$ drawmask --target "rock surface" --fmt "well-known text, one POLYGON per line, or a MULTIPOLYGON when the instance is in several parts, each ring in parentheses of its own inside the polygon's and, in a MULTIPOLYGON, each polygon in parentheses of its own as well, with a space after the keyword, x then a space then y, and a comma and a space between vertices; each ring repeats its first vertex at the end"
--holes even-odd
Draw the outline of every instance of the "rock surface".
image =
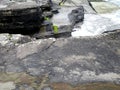
POLYGON ((33 40, 35 39, 29 38, 31 37, 26 35, 26 36, 20 34, 0 34, 0 43, 2 46, 11 45, 18 45, 29 42, 33 40))
MULTIPOLYGON (((39 39, 37 40, 32 38, 28 36, 24 36, 19 34, 18 35, 12 34, 0 34, 0 89, 3 90, 120 90, 120 30, 116 30, 115 32, 111 32, 105 33, 102 35, 100 35, 92 37, 83 37, 75 38, 71 37, 65 38, 56 38, 39 39)), ((82 28, 84 28, 82 26, 86 24, 88 28, 92 32, 93 29, 97 31, 99 28, 105 24, 106 24, 108 29, 109 25, 115 24, 108 18, 102 17, 95 13, 94 14, 86 11, 85 18, 85 22, 81 23, 75 25, 75 29, 78 26, 82 28), (89 27, 89 25, 93 25, 93 28, 89 27)), ((64 9, 68 10, 65 5, 65 7, 59 9, 64 11, 64 9)), ((87 6, 90 6, 83 0, 82 0, 87 6)), ((65 3, 70 5, 70 3, 69 2, 65 3)), ((119 26, 119 22, 116 22, 118 25, 119 26)), ((70 7, 70 9, 72 8, 74 7, 70 7)))
POLYGON ((0 83, 0 89, 3 90, 11 90, 15 89, 15 84, 12 82, 9 82, 5 83, 0 83))
MULTIPOLYGON (((34 78, 38 77, 42 79, 39 79, 35 80, 36 83, 30 86, 27 85, 19 86, 19 88, 25 88, 25 89, 29 88, 34 90, 34 88, 42 88, 50 85, 50 83, 57 83, 59 82, 68 83, 73 85, 89 83, 102 82, 109 82, 119 84, 120 74, 120 70, 119 72, 120 66, 120 46, 119 48, 120 40, 119 31, 116 33, 111 33, 107 35, 99 37, 89 38, 91 37, 75 39, 77 38, 69 38, 63 39, 65 38, 55 39, 46 39, 34 41, 19 45, 16 47, 8 48, 8 46, 1 46, 1 50, 0 54, 1 58, 1 70, 9 74, 7 76, 11 75, 8 73, 12 73, 13 78, 8 77, 7 81, 11 81, 15 80, 16 84, 18 82, 24 84, 32 83, 34 82, 29 82, 29 78, 34 78), (26 78, 26 80, 20 78, 24 78, 25 77, 29 77, 28 79, 26 78), (13 76, 15 72, 18 76, 13 76), (18 80, 14 79, 16 77, 18 80), (43 80, 44 81, 40 81, 38 80, 43 80), (41 85, 37 87, 38 85, 37 84, 41 85), (21 75, 18 74, 21 73, 21 75)), ((5 76, 5 74, 0 74, 0 77, 5 76)), ((5 78, 1 78, 1 82, 5 80, 5 78)))
POLYGON ((119 19, 120 14, 119 11, 120 7, 119 6, 109 2, 103 2, 99 1, 99 2, 97 1, 96 3, 96 0, 95 0, 91 2, 91 6, 95 9, 98 14, 93 14, 91 13, 85 14, 85 18, 83 23, 82 24, 80 23, 74 26, 72 34, 73 37, 86 36, 96 36, 102 34, 106 32, 109 32, 117 30, 120 28, 120 23, 119 21, 120 17, 119 19))

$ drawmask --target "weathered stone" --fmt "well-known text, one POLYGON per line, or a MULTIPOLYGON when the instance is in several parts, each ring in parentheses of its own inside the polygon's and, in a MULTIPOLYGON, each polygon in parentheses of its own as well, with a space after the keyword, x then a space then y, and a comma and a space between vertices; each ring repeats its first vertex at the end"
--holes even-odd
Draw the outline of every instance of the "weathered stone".
MULTIPOLYGON (((15 90, 35 90, 33 89, 38 90, 42 88, 45 90, 78 90, 82 89, 89 90, 109 89, 114 90, 119 90, 120 88, 119 84, 120 74, 120 34, 119 30, 118 32, 114 32, 111 34, 105 34, 100 37, 80 37, 79 39, 75 38, 65 38, 37 40, 38 41, 32 41, 24 44, 20 43, 16 46, 13 47, 5 45, 5 46, 0 45, 0 56, 1 72, 3 71, 6 73, 0 73, 0 79, 1 83, 13 82, 17 85, 15 90), (109 84, 105 83, 101 84, 97 84, 94 82, 111 82, 116 84, 109 84), (87 84, 87 87, 85 84, 87 83, 92 83, 92 85, 87 84), (72 86, 68 84, 76 85, 78 86, 72 86), (15 72, 11 74, 8 74, 12 72, 15 72), (82 85, 78 85, 81 84, 82 82, 82 85), (22 72, 24 73, 19 73, 22 72)), ((87 14, 87 19, 85 16, 85 22, 88 20, 91 24, 95 24, 91 21, 97 21, 101 22, 105 20, 108 24, 109 19, 103 18, 105 19, 102 18, 98 15, 91 14, 87 14), (94 16, 98 19, 93 19, 92 16, 94 16)), ((8 35, 9 37, 8 41, 13 42, 14 41, 19 42, 19 34, 18 36, 8 35)), ((91 30, 90 26, 89 28, 89 23, 87 23, 87 27, 91 30)), ((103 23, 99 25, 103 27, 103 23)), ((68 23, 67 26, 69 26, 68 23)), ((10 44, 9 42, 7 43, 10 44)))
POLYGON ((56 90, 82 90, 80 89, 87 90, 105 90, 103 89, 108 90, 106 89, 111 90, 119 90, 120 88, 120 86, 118 85, 113 84, 115 83, 104 83, 100 82, 102 83, 94 83, 84 84, 80 84, 76 86, 73 86, 66 83, 54 83, 51 85, 53 88, 53 90, 55 89, 56 90))
MULTIPOLYGON (((77 39, 71 38, 61 39, 57 39, 56 41, 53 39, 44 40, 38 41, 40 40, 32 42, 35 44, 27 43, 22 45, 26 45, 20 54, 24 51, 30 52, 31 53, 24 56, 19 56, 20 59, 18 59, 17 55, 12 52, 16 49, 10 49, 9 53, 3 55, 2 53, 2 49, 0 55, 2 55, 3 59, 6 60, 6 65, 5 72, 21 72, 19 66, 23 68, 23 72, 27 71, 26 72, 31 75, 36 76, 48 75, 50 82, 66 82, 74 85, 79 83, 96 82, 117 82, 120 76, 119 73, 119 68, 120 70, 119 63, 120 65, 119 55, 117 50, 120 48, 119 43, 119 34, 114 35, 116 36, 113 38, 106 38, 110 35, 97 38, 81 38, 77 39), (37 47, 37 49, 35 49, 35 53, 33 53, 29 50, 27 51, 27 46, 32 47, 37 47), (4 58, 7 57, 6 59, 4 58)), ((14 80, 17 78, 18 81, 20 77, 22 74, 17 77, 15 76, 13 75, 9 77, 9 75, 4 75, 0 74, 2 76, 0 80, 10 81, 15 77, 14 80)), ((30 80, 32 79, 24 79, 28 77, 22 77, 21 77, 23 82, 28 83, 33 83, 35 82, 30 80)), ((21 78, 19 82, 21 83, 21 78)), ((7 52, 9 51, 5 51, 5 53, 7 52)))
POLYGON ((0 8, 0 12, 1 16, 0 17, 0 29, 3 30, 2 32, 4 32, 4 30, 10 29, 8 30, 15 29, 28 29, 40 27, 41 24, 43 19, 42 14, 42 10, 41 12, 40 6, 39 6, 34 2, 25 2, 20 4, 13 2, 11 2, 10 5, 9 5, 5 8, 0 8))
MULTIPOLYGON (((70 6, 81 6, 79 5, 84 4, 89 5, 89 4, 88 0, 83 0, 85 1, 81 0, 67 0, 69 1, 65 1, 64 5, 67 6, 65 5, 70 6)), ((54 2, 59 3, 61 2, 57 0, 53 0, 54 2)))
POLYGON ((28 43, 24 45, 25 44, 18 46, 17 51, 17 57, 21 59, 22 58, 26 57, 27 56, 38 52, 38 46, 40 45, 41 41, 37 42, 39 43, 28 43))
POLYGON ((4 72, 5 70, 5 66, 3 64, 2 62, 2 64, 3 66, 0 66, 0 72, 4 72))
POLYGON ((33 54, 39 52, 43 51, 48 48, 49 48, 49 47, 54 41, 51 39, 49 39, 49 42, 45 42, 44 40, 39 40, 31 42, 24 44, 21 45, 16 48, 17 52, 17 58, 21 58, 19 59, 25 58, 25 57, 33 54))
POLYGON ((50 18, 54 15, 52 14, 54 13, 46 11, 44 12, 43 13, 44 17, 49 17, 50 18))
POLYGON ((0 43, 3 47, 4 46, 9 43, 10 43, 9 38, 10 40, 10 35, 8 34, 0 34, 0 43))
POLYGON ((18 34, 6 34, 2 33, 4 34, 0 34, 0 44, 3 46, 10 46, 14 45, 12 46, 25 43, 32 41, 33 39, 32 40, 29 36, 25 36, 18 34))
POLYGON ((15 72, 16 73, 25 71, 25 67, 22 65, 17 65, 19 64, 15 65, 8 65, 6 66, 6 70, 4 71, 9 72, 15 72))
POLYGON ((4 83, 0 83, 0 89, 3 90, 11 90, 15 89, 15 84, 12 82, 8 82, 4 83))
POLYGON ((84 19, 84 10, 83 6, 80 6, 79 8, 72 10, 72 11, 69 15, 70 22, 74 25, 77 23, 82 22, 84 19))
POLYGON ((22 85, 21 85, 15 88, 17 89, 14 90, 36 90, 34 88, 26 84, 22 85))
POLYGON ((41 90, 53 90, 49 87, 45 87, 41 90))
POLYGON ((12 42, 15 44, 22 44, 32 41, 32 40, 29 36, 25 36, 18 34, 12 34, 10 40, 12 42))

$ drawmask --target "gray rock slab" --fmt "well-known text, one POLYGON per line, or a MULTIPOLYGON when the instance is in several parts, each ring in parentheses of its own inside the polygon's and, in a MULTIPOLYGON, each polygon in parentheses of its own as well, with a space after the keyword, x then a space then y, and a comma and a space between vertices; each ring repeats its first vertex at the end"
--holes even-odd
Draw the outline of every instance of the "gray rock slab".
MULTIPOLYGON (((1 67, 3 66, 3 71, 8 72, 25 72, 31 75, 35 76, 39 76, 39 77, 47 74, 49 78, 50 82, 65 82, 73 84, 83 83, 92 82, 119 82, 120 74, 120 44, 120 40, 119 31, 116 33, 100 37, 88 38, 69 38, 51 39, 46 39, 34 41, 24 44, 20 45, 16 47, 9 48, 6 50, 2 49, 0 54, 4 63, 1 67), (19 53, 17 52, 20 51, 19 53)), ((0 47, 3 48, 3 46, 0 47)))
POLYGON ((22 60, 23 63, 26 67, 27 71, 30 75, 41 76, 47 73, 48 73, 50 81, 53 82, 65 82, 75 84, 79 83, 92 82, 99 82, 97 81, 110 82, 117 81, 120 77, 120 70, 119 72, 120 66, 119 67, 120 61, 120 57, 119 48, 120 50, 119 41, 119 34, 115 41, 114 39, 110 40, 104 38, 106 37, 100 38, 89 38, 77 39, 73 38, 63 39, 59 39, 47 49, 46 48, 43 52, 39 51, 36 53, 30 55, 23 59, 22 60))
POLYGON ((24 44, 19 45, 16 49, 17 53, 17 58, 21 58, 19 59, 24 58, 30 55, 38 52, 42 52, 42 50, 45 51, 43 50, 49 48, 49 47, 54 41, 51 39, 50 38, 48 42, 45 41, 47 40, 39 40, 31 42, 24 44))
POLYGON ((5 69, 6 72, 16 72, 14 73, 19 72, 17 73, 21 72, 24 72, 25 71, 25 67, 22 65, 20 65, 20 62, 19 64, 15 64, 7 65, 5 69))

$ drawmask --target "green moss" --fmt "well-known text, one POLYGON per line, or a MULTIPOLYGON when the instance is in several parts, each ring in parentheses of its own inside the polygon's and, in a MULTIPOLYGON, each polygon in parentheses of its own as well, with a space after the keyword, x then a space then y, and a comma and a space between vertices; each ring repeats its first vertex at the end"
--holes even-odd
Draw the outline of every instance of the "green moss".
POLYGON ((53 26, 54 34, 56 34, 58 33, 58 26, 55 25, 53 26))

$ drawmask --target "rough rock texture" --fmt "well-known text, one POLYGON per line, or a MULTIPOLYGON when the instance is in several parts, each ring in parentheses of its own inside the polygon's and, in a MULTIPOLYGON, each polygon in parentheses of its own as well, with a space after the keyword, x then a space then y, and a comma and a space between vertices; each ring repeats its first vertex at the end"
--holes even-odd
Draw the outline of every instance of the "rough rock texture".
MULTIPOLYGON (((58 39, 46 39, 34 41, 19 45, 16 47, 3 46, 0 46, 0 55, 1 59, 0 65, 1 73, 3 72, 3 71, 8 73, 7 78, 2 78, 1 77, 1 81, 11 81, 15 80, 16 84, 17 84, 16 88, 24 88, 27 90, 27 88, 33 89, 36 88, 42 89, 44 87, 48 87, 50 83, 56 83, 60 82, 67 83, 74 85, 80 84, 81 83, 85 84, 86 83, 105 82, 109 82, 119 84, 120 80, 120 70, 119 72, 120 66, 120 45, 119 47, 120 42, 120 38, 119 31, 116 33, 111 33, 108 35, 100 37, 92 38, 80 38, 78 39, 74 38, 70 38, 62 39, 64 38, 58 39), (11 77, 9 73, 14 73, 12 74, 13 77, 14 78, 9 78, 11 77), (34 79, 29 81, 29 78, 33 77, 34 79), (27 77, 25 80, 20 78, 24 78, 29 76, 28 80, 27 77), (37 77, 42 78, 40 79, 35 79, 37 77), (35 80, 35 84, 31 81, 35 80), (16 81, 15 77, 18 79, 16 81), (14 76, 13 75, 17 75, 18 76, 14 76), (31 85, 28 83, 32 83, 31 85)), ((5 74, 1 74, 0 73, 0 77, 4 76, 5 77, 5 74)), ((49 87, 48 90, 50 89, 49 87)), ((115 89, 118 90, 120 89, 115 89)))
POLYGON ((6 45, 8 46, 13 45, 11 46, 15 45, 18 45, 29 42, 35 40, 29 37, 30 36, 25 36, 18 34, 0 34, 0 43, 2 46, 6 46, 6 45))
MULTIPOLYGON (((65 38, 60 38, 55 39, 53 38, 47 39, 43 39, 37 40, 29 38, 31 37, 21 35, 5 34, 1 34, 0 37, 0 89, 3 90, 37 90, 120 90, 120 30, 113 32, 95 37, 89 37, 71 38, 73 37, 65 38)), ((66 7, 63 7, 66 9, 61 9, 67 11, 66 7)), ((91 14, 87 14, 89 18, 91 14)), ((99 16, 95 15, 93 15, 97 17, 99 16)), ((102 20, 100 16, 100 21, 102 20)), ((91 17, 89 20, 91 20, 92 16, 91 17)), ((84 20, 88 20, 87 18, 84 20)))
POLYGON ((0 2, 0 32, 14 32, 12 33, 16 32, 21 33, 27 31, 29 32, 33 30, 35 31, 36 29, 36 31, 40 29, 41 25, 42 22, 43 24, 44 17, 43 19, 43 15, 42 15, 44 10, 49 10, 51 9, 50 2, 47 0, 35 0, 31 1, 25 0, 21 0, 5 1, 4 0, 0 2))
POLYGON ((5 8, 7 10, 1 10, 0 8, 0 30, 4 30, 2 31, 9 29, 7 30, 15 29, 13 30, 20 29, 28 29, 40 27, 41 23, 42 23, 42 19, 43 17, 41 16, 42 14, 40 7, 34 5, 32 6, 31 2, 29 6, 29 3, 25 2, 27 3, 20 4, 16 4, 16 2, 14 6, 14 4, 9 7, 5 8), (9 9, 11 10, 8 10, 9 9))
POLYGON ((84 10, 83 6, 80 6, 79 8, 72 10, 72 11, 69 15, 70 22, 74 25, 77 23, 82 22, 83 22, 84 18, 84 10))

